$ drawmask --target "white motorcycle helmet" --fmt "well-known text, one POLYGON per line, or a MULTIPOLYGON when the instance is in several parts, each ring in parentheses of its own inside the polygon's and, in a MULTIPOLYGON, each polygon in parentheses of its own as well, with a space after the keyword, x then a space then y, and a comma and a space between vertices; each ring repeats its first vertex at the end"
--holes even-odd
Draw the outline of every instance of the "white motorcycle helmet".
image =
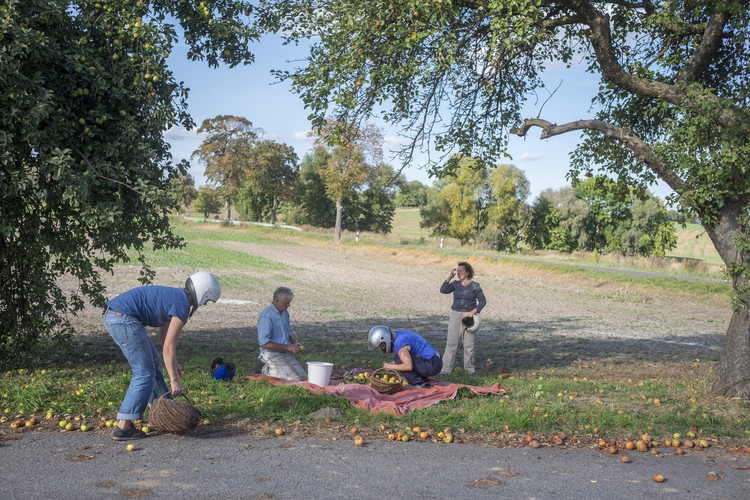
POLYGON ((481 320, 478 314, 474 314, 473 316, 469 317, 463 317, 462 322, 465 328, 465 332, 474 333, 478 330, 480 326, 481 320))
POLYGON ((372 327, 368 335, 368 346, 369 350, 374 350, 380 347, 381 343, 385 344, 384 352, 389 353, 393 352, 393 340, 391 331, 387 326, 380 325, 372 327))
POLYGON ((191 296, 192 306, 190 317, 194 313, 197 308, 204 305, 209 301, 215 302, 219 299, 221 292, 221 287, 216 277, 208 271, 199 271, 190 276, 186 281, 185 288, 191 296))

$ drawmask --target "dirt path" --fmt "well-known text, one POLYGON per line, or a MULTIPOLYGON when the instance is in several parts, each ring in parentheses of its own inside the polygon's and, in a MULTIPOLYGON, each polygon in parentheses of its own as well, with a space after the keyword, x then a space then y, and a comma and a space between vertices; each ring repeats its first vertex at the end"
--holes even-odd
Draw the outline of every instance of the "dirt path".
MULTIPOLYGON (((635 353, 658 360, 666 355, 716 357, 732 310, 722 298, 700 300, 674 294, 660 293, 602 280, 591 280, 535 270, 518 264, 477 257, 468 259, 476 268, 475 280, 480 283, 488 300, 478 338, 477 364, 494 365, 493 371, 564 362, 581 358, 629 356, 635 353)), ((226 283, 220 302, 202 309, 190 322, 185 331, 230 333, 254 338, 257 315, 269 302, 274 289, 281 284, 292 288, 296 295, 291 311, 293 328, 300 338, 322 340, 334 335, 341 339, 363 339, 370 327, 379 324, 416 330, 442 349, 452 296, 439 294, 439 286, 456 262, 444 256, 414 250, 366 245, 335 245, 328 241, 293 240, 276 244, 218 243, 225 247, 285 264, 288 269, 260 273, 252 269, 225 270, 217 266, 216 273, 226 283)), ((108 285, 111 296, 137 285, 138 268, 122 266, 108 285)), ((154 283, 180 286, 191 270, 159 269, 154 283)), ((102 332, 100 311, 89 311, 78 322, 83 332, 102 332)))

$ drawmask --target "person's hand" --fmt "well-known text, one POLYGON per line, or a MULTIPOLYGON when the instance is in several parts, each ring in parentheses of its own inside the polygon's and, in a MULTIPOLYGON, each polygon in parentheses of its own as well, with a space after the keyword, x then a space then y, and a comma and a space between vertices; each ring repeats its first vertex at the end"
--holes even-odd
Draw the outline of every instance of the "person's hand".
POLYGON ((172 382, 171 380, 172 394, 173 396, 177 396, 183 393, 183 389, 179 381, 180 380, 173 380, 172 382))
POLYGON ((294 344, 290 344, 290 351, 296 354, 300 352, 300 348, 301 346, 300 344, 295 342, 294 344))

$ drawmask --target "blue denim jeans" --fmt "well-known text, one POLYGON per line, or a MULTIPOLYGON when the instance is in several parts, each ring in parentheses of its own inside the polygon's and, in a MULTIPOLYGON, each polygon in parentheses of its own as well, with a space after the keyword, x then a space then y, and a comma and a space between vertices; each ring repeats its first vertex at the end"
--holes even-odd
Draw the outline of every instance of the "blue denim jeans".
POLYGON ((122 351, 131 367, 133 374, 130 384, 117 415, 119 420, 141 420, 146 408, 153 400, 169 392, 161 368, 161 358, 155 346, 148 336, 144 326, 139 319, 131 316, 118 315, 109 308, 104 317, 105 327, 122 351))

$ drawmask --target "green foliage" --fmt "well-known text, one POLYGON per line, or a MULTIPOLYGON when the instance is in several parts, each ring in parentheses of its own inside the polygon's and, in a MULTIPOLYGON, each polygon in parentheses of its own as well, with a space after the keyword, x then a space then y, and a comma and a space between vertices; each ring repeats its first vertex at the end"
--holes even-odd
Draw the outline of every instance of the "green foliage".
POLYGON ((194 209, 202 213, 205 219, 209 219, 209 214, 214 214, 218 213, 222 206, 222 194, 217 190, 207 186, 201 186, 197 192, 197 196, 193 204, 194 209))
POLYGON ((496 250, 504 250, 515 251, 522 235, 522 231, 528 222, 528 210, 524 201, 529 193, 529 184, 523 172, 510 165, 500 165, 490 171, 483 166, 478 160, 466 157, 460 158, 452 158, 454 177, 446 176, 428 192, 428 203, 420 212, 422 216, 421 226, 432 228, 434 235, 446 236, 456 238, 463 244, 473 240, 486 243, 496 250))
MULTIPOLYGON (((366 181, 356 190, 350 192, 342 201, 341 228, 352 231, 368 231, 386 233, 391 231, 395 207, 393 202, 392 189, 389 183, 393 176, 393 168, 381 164, 370 169, 366 181)), ((310 154, 306 155, 301 164, 299 180, 295 190, 297 203, 289 208, 285 214, 287 221, 291 224, 330 228, 336 225, 336 205, 326 193, 326 183, 321 175, 322 171, 326 169, 332 157, 326 149, 318 147, 310 154)))
POLYGON ((480 236, 480 240, 484 240, 497 250, 504 251, 517 251, 519 242, 523 239, 523 232, 529 222, 530 212, 525 202, 530 193, 530 185, 523 172, 512 165, 502 164, 492 170, 489 181, 489 187, 491 196, 487 208, 487 227, 480 236))
POLYGON ((395 205, 393 199, 392 189, 390 183, 394 175, 393 169, 387 165, 381 164, 371 170, 366 189, 354 199, 359 210, 356 225, 356 230, 374 232, 386 234, 391 232, 393 218, 395 214, 395 205))
MULTIPOLYGON (((163 0, 147 3, 122 0, 74 2, 59 0, 9 0, 0 5, 0 81, 2 85, 0 103, 0 278, 4 284, 0 297, 0 366, 13 365, 34 354, 38 339, 68 339, 71 333, 69 315, 81 310, 87 300, 102 307, 104 291, 99 272, 109 272, 115 262, 136 259, 143 263, 142 254, 146 243, 158 249, 178 248, 181 241, 170 232, 168 215, 179 206, 173 181, 186 170, 186 164, 175 164, 161 133, 173 126, 193 127, 186 109, 187 88, 175 80, 166 62, 176 40, 176 28, 165 20, 167 15, 178 20, 189 35, 190 57, 206 59, 214 67, 220 60, 231 65, 250 59, 246 44, 256 36, 237 16, 236 4, 244 9, 247 2, 232 3, 208 1, 206 11, 196 15, 197 6, 163 0), (61 289, 60 277, 71 276, 75 284, 61 289)), ((140 277, 147 282, 154 273, 144 265, 140 277)))
POLYGON ((273 208, 274 199, 271 195, 261 190, 257 190, 247 184, 239 190, 234 200, 234 206, 240 219, 246 221, 266 221, 273 208))
POLYGON ((173 181, 175 189, 178 191, 178 201, 183 208, 190 206, 193 201, 197 198, 198 194, 193 177, 188 173, 180 173, 173 181))
POLYGON ((255 206, 255 213, 261 217, 265 214, 261 207, 270 200, 269 220, 270 224, 275 224, 278 205, 280 201, 293 199, 293 190, 299 171, 297 155, 292 147, 271 141, 262 141, 252 146, 246 161, 246 174, 247 184, 243 198, 256 201, 255 206))
POLYGON ((319 167, 318 174, 324 182, 327 196, 336 203, 336 215, 334 241, 339 241, 343 224, 343 201, 352 196, 373 174, 374 165, 382 160, 382 131, 376 126, 369 124, 361 125, 347 121, 345 117, 341 119, 329 118, 315 128, 316 148, 325 148, 327 153, 327 161, 319 167))
POLYGON ((533 249, 547 249, 569 252, 580 250, 604 252, 617 252, 627 256, 663 256, 678 245, 675 224, 668 220, 667 212, 661 201, 652 196, 641 199, 621 192, 615 183, 604 177, 598 176, 578 183, 574 189, 544 190, 534 204, 526 240, 533 249))
POLYGON ((335 203, 326 195, 324 182, 318 172, 327 162, 329 158, 328 152, 323 148, 315 148, 312 153, 306 154, 301 163, 298 182, 295 189, 297 202, 286 214, 286 219, 290 224, 301 225, 309 225, 317 227, 333 227, 335 223, 335 216, 336 210, 335 203))
POLYGON ((210 119, 206 119, 198 129, 198 133, 207 134, 199 149, 192 153, 192 158, 196 158, 207 166, 205 172, 207 180, 220 188, 225 201, 226 213, 226 221, 230 221, 231 215, 229 206, 246 184, 247 174, 247 162, 250 152, 262 131, 254 127, 250 121, 245 118, 228 115, 220 115, 210 119))
POLYGON ((419 181, 407 181, 401 173, 395 180, 395 185, 397 190, 393 200, 397 207, 421 207, 427 204, 427 193, 428 187, 419 181))

